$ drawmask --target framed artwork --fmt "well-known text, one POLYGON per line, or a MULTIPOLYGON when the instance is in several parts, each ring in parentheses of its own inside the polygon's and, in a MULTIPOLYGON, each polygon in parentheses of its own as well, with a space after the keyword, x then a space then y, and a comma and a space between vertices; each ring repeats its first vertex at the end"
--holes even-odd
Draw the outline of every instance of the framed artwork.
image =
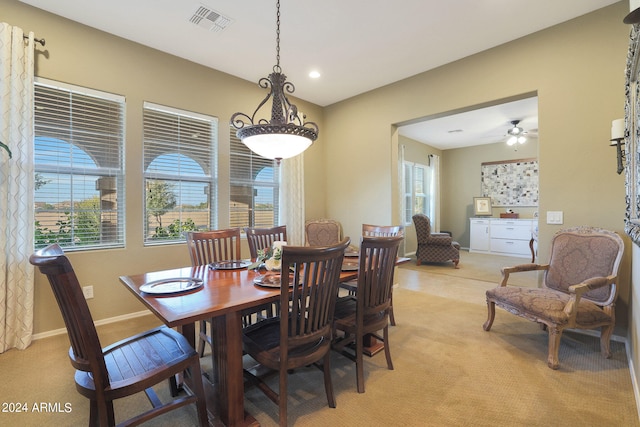
POLYGON ((474 215, 478 216, 487 215, 491 215, 492 213, 491 198, 487 197, 474 197, 474 215))
POLYGON ((481 165, 481 194, 490 196, 494 206, 522 206, 533 207, 538 206, 538 161, 534 158, 509 160, 491 162, 483 162, 481 165))

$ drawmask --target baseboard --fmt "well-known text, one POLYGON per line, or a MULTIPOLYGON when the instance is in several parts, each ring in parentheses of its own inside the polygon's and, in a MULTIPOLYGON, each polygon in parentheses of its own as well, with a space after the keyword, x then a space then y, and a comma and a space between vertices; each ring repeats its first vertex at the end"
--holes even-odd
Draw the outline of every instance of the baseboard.
POLYGON ((626 348, 627 358, 629 362, 629 368, 635 400, 636 402, 636 406, 638 414, 638 418, 640 419, 640 392, 639 385, 637 381, 637 377, 635 373, 635 367, 630 352, 629 346, 627 344, 626 348))
MULTIPOLYGON (((117 316, 93 322, 97 326, 109 324, 131 319, 145 316, 153 314, 147 310, 131 313, 125 315, 117 316)), ((35 340, 46 338, 59 335, 66 334, 67 332, 66 328, 62 328, 35 334, 33 335, 32 339, 35 340)))

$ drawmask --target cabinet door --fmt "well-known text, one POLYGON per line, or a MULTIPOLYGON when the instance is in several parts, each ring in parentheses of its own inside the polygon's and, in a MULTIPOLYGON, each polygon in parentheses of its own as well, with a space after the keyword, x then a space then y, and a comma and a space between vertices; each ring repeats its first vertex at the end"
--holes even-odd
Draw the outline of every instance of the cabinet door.
POLYGON ((489 233, 489 220, 471 219, 470 222, 470 251, 481 251, 485 252, 489 251, 490 246, 489 233))

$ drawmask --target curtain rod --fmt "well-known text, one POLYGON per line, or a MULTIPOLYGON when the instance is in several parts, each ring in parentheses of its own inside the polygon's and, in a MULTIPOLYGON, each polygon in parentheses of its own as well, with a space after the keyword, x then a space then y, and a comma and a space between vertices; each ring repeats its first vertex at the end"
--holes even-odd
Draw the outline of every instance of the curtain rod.
MULTIPOLYGON (((34 38, 34 40, 35 42, 41 44, 44 48, 45 44, 45 40, 44 38, 38 39, 39 38, 34 38)), ((30 37, 27 35, 23 35, 24 40, 25 39, 27 39, 30 37)))

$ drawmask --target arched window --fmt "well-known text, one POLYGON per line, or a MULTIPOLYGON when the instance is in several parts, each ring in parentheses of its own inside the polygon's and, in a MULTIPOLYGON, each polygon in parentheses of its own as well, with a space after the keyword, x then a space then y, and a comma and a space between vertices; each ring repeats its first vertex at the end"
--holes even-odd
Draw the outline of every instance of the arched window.
POLYGON ((252 152, 235 136, 235 129, 231 128, 230 143, 230 227, 262 227, 266 228, 279 225, 278 211, 279 207, 279 169, 275 161, 261 157, 252 152))
POLYGON ((144 118, 145 206, 145 244, 151 244, 160 242, 184 240, 184 232, 197 230, 214 228, 216 223, 216 211, 215 196, 217 188, 215 170, 216 118, 145 103, 144 118))
POLYGON ((124 98, 119 96, 38 78, 35 85, 35 107, 34 122, 35 132, 34 149, 36 184, 34 193, 36 230, 35 235, 35 248, 41 248, 52 243, 57 243, 67 250, 119 247, 124 246, 124 227, 123 168, 122 153, 124 136, 123 123, 124 98))

